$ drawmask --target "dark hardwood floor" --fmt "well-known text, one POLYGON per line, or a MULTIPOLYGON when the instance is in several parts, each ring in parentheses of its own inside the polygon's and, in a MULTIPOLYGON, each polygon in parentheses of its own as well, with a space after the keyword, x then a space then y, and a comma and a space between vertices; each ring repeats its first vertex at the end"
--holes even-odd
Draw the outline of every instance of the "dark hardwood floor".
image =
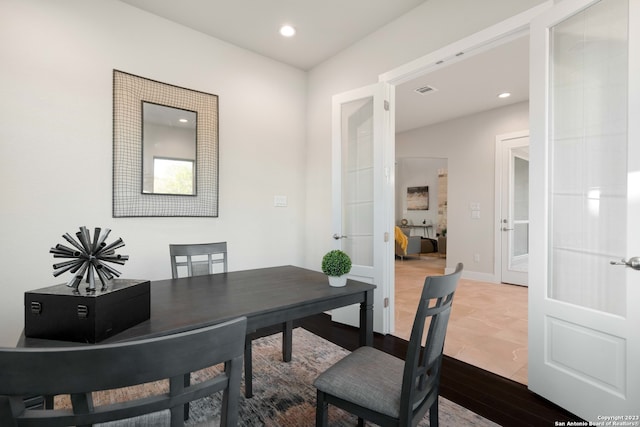
MULTIPOLYGON (((535 394, 529 391, 526 386, 444 355, 442 371, 440 395, 502 426, 555 426, 557 421, 582 421, 581 419, 535 394)), ((348 350, 354 350, 358 345, 358 336, 356 328, 332 322, 329 315, 321 314, 303 319, 295 324, 348 350)), ((404 360, 407 349, 407 341, 390 335, 375 334, 373 346, 404 360)))

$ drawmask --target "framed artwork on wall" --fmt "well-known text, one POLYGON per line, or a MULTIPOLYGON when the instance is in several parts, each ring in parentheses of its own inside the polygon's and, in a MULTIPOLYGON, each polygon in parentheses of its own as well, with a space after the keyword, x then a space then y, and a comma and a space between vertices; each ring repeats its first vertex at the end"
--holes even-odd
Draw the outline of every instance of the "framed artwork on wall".
POLYGON ((407 187, 407 210, 429 210, 429 186, 419 186, 417 187, 407 187))

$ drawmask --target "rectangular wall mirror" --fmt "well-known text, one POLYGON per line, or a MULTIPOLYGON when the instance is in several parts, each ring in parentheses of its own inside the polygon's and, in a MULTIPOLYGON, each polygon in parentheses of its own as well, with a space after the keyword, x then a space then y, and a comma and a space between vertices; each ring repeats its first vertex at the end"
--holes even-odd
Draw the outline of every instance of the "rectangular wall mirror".
POLYGON ((142 114, 143 129, 142 134, 142 143, 143 163, 142 167, 143 193, 151 194, 196 195, 196 153, 197 141, 196 134, 197 112, 165 106, 143 101, 142 114))
POLYGON ((114 69, 113 151, 113 217, 176 216, 218 217, 218 96, 159 82, 119 71, 114 69))

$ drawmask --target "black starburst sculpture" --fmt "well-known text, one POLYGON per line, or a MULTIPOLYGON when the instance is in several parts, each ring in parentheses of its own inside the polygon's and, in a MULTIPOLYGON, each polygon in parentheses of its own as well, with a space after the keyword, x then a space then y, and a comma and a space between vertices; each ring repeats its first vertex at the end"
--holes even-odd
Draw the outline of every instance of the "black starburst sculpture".
POLYGON ((92 240, 90 233, 86 227, 82 226, 76 234, 77 240, 66 232, 62 237, 74 247, 72 248, 59 243, 49 251, 53 254, 54 258, 73 258, 72 260, 59 263, 53 265, 54 271, 52 276, 56 277, 68 271, 74 274, 67 284, 77 292, 80 283, 86 274, 87 291, 95 291, 95 278, 94 271, 102 284, 102 292, 107 289, 108 281, 115 277, 119 277, 121 273, 106 263, 113 263, 124 265, 128 259, 128 255, 115 254, 115 250, 126 245, 120 237, 111 244, 104 243, 112 230, 95 227, 92 240))

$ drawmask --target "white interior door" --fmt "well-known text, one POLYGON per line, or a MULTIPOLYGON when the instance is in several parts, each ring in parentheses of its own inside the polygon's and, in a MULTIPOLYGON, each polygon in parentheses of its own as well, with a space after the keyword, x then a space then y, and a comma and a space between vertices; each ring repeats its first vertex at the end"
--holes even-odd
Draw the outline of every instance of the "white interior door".
POLYGON ((529 389, 596 425, 638 425, 640 411, 640 271, 623 265, 611 265, 611 261, 629 260, 640 255, 640 38, 640 0, 563 0, 532 23, 531 116, 531 223, 529 307, 529 389), (628 422, 636 424, 606 424, 606 421, 628 422))
MULTIPOLYGON (((394 151, 391 125, 393 88, 384 82, 333 96, 332 144, 333 204, 333 226, 335 247, 346 252, 352 259, 350 278, 377 285, 374 295, 374 331, 388 333, 392 328, 393 315, 390 300, 393 290, 391 238, 393 203, 387 200, 393 200, 393 160, 394 151)), ((358 307, 354 306, 332 311, 332 320, 353 325, 359 325, 358 307)))
POLYGON ((529 133, 527 131, 497 137, 497 147, 496 152, 499 156, 497 168, 500 174, 500 214, 499 233, 501 268, 501 282, 506 283, 527 286, 528 282, 529 250, 529 133))

